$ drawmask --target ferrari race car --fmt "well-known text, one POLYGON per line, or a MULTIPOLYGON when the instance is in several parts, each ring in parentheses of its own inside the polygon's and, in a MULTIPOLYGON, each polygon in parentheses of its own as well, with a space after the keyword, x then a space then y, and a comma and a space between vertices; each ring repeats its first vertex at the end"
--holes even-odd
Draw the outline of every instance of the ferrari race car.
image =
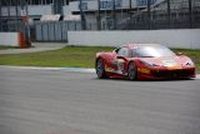
POLYGON ((159 79, 165 79, 194 78, 195 76, 195 66, 191 59, 188 57, 184 55, 180 54, 177 55, 168 48, 164 46, 156 44, 129 44, 115 49, 111 52, 100 52, 96 54, 96 73, 99 79, 100 78, 126 78, 130 80, 134 80, 139 79, 137 80, 159 79))

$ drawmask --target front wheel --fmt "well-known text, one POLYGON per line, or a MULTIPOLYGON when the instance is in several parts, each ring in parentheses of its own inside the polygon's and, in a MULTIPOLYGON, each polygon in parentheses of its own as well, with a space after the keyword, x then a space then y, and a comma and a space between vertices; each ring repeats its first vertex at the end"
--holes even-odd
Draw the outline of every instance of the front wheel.
POLYGON ((137 69, 136 65, 132 62, 131 62, 128 67, 128 79, 133 81, 134 80, 138 79, 137 78, 137 69))
POLYGON ((104 64, 102 59, 98 59, 96 63, 96 73, 98 77, 98 78, 103 79, 101 78, 106 78, 106 74, 104 64))

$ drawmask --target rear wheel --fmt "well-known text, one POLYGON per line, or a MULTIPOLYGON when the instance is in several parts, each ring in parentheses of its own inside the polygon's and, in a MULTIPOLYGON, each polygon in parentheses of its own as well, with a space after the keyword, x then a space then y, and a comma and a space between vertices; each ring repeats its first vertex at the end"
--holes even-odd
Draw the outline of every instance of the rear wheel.
POLYGON ((103 79, 101 78, 106 78, 106 74, 104 64, 102 59, 98 59, 96 63, 96 73, 98 77, 98 78, 103 79))
POLYGON ((128 67, 128 79, 133 81, 134 80, 138 79, 137 78, 137 69, 136 65, 132 62, 131 62, 128 67))

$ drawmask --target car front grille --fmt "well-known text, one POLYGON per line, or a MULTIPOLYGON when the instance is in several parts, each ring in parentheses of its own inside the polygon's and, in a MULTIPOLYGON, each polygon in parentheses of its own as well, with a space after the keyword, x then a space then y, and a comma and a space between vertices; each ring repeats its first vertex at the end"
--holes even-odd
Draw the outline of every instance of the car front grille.
POLYGON ((184 77, 188 77, 194 75, 195 74, 195 70, 193 69, 184 69, 180 70, 160 70, 152 71, 153 76, 157 77, 170 78, 184 77))

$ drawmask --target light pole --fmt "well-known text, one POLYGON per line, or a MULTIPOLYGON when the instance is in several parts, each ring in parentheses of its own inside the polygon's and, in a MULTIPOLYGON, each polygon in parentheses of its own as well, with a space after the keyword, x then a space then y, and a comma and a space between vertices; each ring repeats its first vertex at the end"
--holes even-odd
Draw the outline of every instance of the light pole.
POLYGON ((28 8, 28 2, 27 4, 26 0, 22 0, 20 3, 21 11, 21 16, 24 27, 24 31, 23 29, 25 37, 25 39, 26 44, 24 45, 27 45, 23 47, 30 47, 31 46, 31 42, 30 29, 29 21, 28 8))
POLYGON ((130 21, 132 25, 132 0, 129 0, 129 9, 130 21))
POLYGON ((81 17, 81 21, 82 29, 85 30, 86 30, 86 22, 83 10, 83 5, 82 0, 79 0, 80 4, 79 5, 81 17))
POLYGON ((1 12, 2 8, 2 1, 0 1, 0 31, 2 31, 2 10, 1 12))
POLYGON ((147 7, 148 21, 148 29, 151 29, 151 0, 147 0, 147 7))
POLYGON ((18 1, 15 2, 15 6, 16 18, 16 31, 18 31, 19 27, 18 29, 19 23, 18 22, 19 18, 17 17, 19 17, 18 6, 18 1))
POLYGON ((193 19, 192 6, 192 0, 188 0, 189 10, 189 20, 190 28, 194 27, 193 26, 193 19))
POLYGON ((168 25, 170 28, 171 22, 171 11, 170 0, 167 0, 167 9, 168 21, 168 25))
POLYGON ((98 30, 101 30, 101 22, 100 9, 101 7, 100 0, 97 1, 98 6, 98 10, 97 23, 98 30))
POLYGON ((113 29, 116 30, 116 23, 117 25, 116 20, 116 9, 115 0, 113 0, 113 29))

